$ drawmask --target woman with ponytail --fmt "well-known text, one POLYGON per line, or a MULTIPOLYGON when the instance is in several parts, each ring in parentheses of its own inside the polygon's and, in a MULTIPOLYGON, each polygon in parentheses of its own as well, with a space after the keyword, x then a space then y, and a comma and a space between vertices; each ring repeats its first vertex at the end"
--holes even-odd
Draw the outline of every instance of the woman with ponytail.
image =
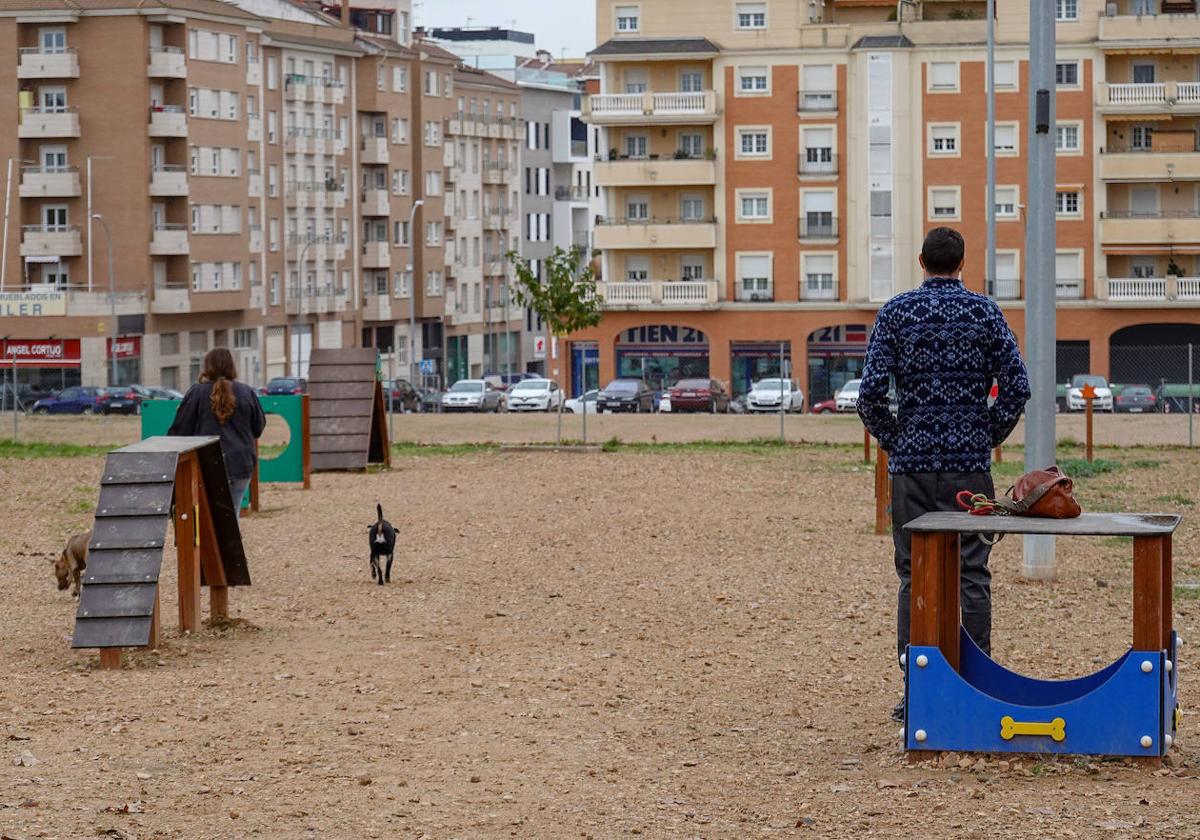
POLYGON ((255 440, 260 437, 265 427, 265 416, 254 390, 245 384, 236 381, 237 373, 232 355, 227 348, 219 347, 211 350, 204 357, 201 376, 198 383, 189 389, 167 434, 178 436, 219 436, 235 508, 240 513, 241 505, 257 464, 255 440))

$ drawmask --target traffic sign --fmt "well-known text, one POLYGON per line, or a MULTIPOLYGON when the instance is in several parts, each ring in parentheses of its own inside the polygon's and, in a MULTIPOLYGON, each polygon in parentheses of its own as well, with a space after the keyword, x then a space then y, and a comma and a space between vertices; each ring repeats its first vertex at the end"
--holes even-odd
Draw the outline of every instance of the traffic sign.
POLYGON ((435 374, 435 360, 431 359, 422 359, 420 362, 420 371, 422 375, 431 375, 435 374))
POLYGON ((545 336, 534 336, 534 359, 546 359, 546 340, 545 336))

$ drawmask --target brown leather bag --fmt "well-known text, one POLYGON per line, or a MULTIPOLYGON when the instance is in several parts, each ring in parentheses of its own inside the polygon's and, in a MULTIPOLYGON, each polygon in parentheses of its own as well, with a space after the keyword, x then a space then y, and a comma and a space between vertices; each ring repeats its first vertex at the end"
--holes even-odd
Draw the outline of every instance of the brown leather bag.
POLYGON ((1073 481, 1056 465, 1044 469, 1031 471, 1021 476, 1007 492, 1006 496, 996 499, 997 504, 1010 514, 1046 518, 1064 519, 1078 517, 1082 510, 1073 495, 1073 481))

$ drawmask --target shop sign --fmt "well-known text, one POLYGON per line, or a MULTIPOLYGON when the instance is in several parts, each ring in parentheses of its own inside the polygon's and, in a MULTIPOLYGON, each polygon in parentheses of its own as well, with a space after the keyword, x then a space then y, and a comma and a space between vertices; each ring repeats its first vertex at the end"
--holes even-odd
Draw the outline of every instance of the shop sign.
POLYGON ((621 334, 620 343, 631 344, 707 344, 707 338, 703 332, 693 328, 675 325, 648 325, 627 329, 621 334))
POLYGON ((533 340, 533 349, 534 359, 546 359, 546 340, 545 336, 535 336, 533 340))
MULTIPOLYGON (((117 360, 124 359, 139 358, 141 354, 140 342, 141 336, 133 336, 131 337, 118 337, 116 340, 116 356, 117 360)), ((107 339, 107 358, 113 359, 113 339, 107 339)))
POLYGON ((80 365, 80 339, 55 339, 35 340, 8 339, 0 341, 0 365, 10 365, 15 360, 18 367, 74 367, 80 365))
POLYGON ((66 312, 66 292, 0 292, 0 316, 5 318, 55 316, 64 316, 66 312))

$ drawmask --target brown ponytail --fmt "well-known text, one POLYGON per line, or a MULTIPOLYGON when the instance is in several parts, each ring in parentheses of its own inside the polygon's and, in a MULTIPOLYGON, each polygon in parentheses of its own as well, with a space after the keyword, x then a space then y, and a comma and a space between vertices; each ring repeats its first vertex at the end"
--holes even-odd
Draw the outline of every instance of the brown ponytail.
POLYGON ((213 413, 221 424, 225 424, 234 413, 236 402, 231 383, 237 378, 236 369, 232 355, 227 348, 218 347, 209 351, 204 358, 202 375, 199 381, 214 383, 210 399, 211 406, 213 413))

